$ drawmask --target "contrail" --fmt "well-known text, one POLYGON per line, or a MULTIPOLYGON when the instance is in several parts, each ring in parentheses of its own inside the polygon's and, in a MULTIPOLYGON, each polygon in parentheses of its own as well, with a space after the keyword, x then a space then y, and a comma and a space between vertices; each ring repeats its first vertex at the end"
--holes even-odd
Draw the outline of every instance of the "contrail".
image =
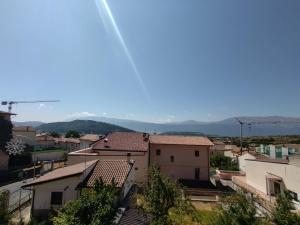
POLYGON ((103 15, 103 10, 107 17, 108 17, 109 21, 113 28, 114 32, 116 35, 120 43, 129 62, 140 85, 148 101, 151 102, 151 99, 147 89, 141 76, 139 70, 138 70, 136 65, 126 44, 117 24, 106 0, 95 0, 98 11, 101 18, 103 22, 105 28, 108 33, 109 29, 109 28, 104 16, 103 15))

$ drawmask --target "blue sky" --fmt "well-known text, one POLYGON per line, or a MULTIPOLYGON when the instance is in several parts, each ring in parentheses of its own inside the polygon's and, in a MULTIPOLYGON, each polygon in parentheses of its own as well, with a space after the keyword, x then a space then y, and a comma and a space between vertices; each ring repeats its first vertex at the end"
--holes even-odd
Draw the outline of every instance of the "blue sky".
MULTIPOLYGON (((23 100, 60 99, 61 103, 17 105, 13 110, 20 115, 14 119, 21 121, 28 120, 56 121, 82 115, 93 115, 161 122, 166 122, 192 119, 204 121, 220 120, 227 117, 243 115, 264 116, 271 115, 300 116, 299 96, 300 72, 300 0, 253 0, 249 1, 231 0, 163 0, 96 0, 0 0, 0 96, 1 100, 23 100)), ((0 110, 7 109, 1 106, 0 110)))

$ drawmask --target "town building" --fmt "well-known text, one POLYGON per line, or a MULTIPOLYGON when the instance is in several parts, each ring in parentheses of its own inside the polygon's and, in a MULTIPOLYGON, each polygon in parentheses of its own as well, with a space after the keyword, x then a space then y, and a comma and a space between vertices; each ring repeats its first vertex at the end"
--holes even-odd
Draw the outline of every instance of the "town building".
POLYGON ((13 135, 13 138, 16 139, 20 140, 25 144, 29 145, 30 146, 36 146, 36 132, 35 128, 28 126, 14 126, 12 131, 13 135))
POLYGON ((170 177, 176 180, 194 180, 209 181, 209 171, 210 165, 209 161, 210 153, 210 147, 214 145, 209 139, 205 137, 190 136, 152 135, 150 135, 150 163, 156 164, 160 169, 161 173, 170 177))
POLYGON ((68 154, 68 159, 67 164, 70 165, 76 164, 88 160, 102 159, 105 160, 128 160, 126 161, 134 160, 135 162, 134 168, 135 172, 135 183, 142 183, 146 181, 147 177, 149 162, 148 152, 149 146, 149 135, 144 133, 128 132, 112 132, 105 137, 101 139, 89 148, 73 152, 68 154))
POLYGON ((76 151, 80 149, 80 140, 75 138, 67 138, 61 137, 59 138, 54 138, 55 142, 55 147, 58 148, 65 150, 68 152, 71 152, 76 151))
POLYGON ((300 152, 300 145, 298 144, 285 144, 281 145, 260 145, 257 149, 257 151, 271 158, 272 159, 284 159, 289 157, 298 152, 300 152))
POLYGON ((92 188, 96 180, 102 179, 104 183, 109 184, 113 181, 116 183, 116 188, 120 189, 121 194, 120 198, 124 198, 132 186, 134 178, 134 170, 132 169, 135 161, 119 160, 94 160, 83 163, 76 164, 58 169, 48 173, 22 186, 23 189, 28 189, 33 190, 32 213, 33 216, 47 216, 51 209, 57 209, 63 207, 68 201, 79 199, 81 188, 92 188))
POLYGON ((43 134, 37 134, 36 137, 36 147, 46 149, 53 148, 55 145, 55 141, 54 137, 51 136, 46 133, 41 133, 43 134))
MULTIPOLYGON (((0 149, 0 171, 4 171, 5 172, 8 168, 9 157, 5 149, 0 149)), ((12 116, 17 114, 1 111, 0 112, 0 120, 2 120, 6 125, 7 121, 11 121, 11 116, 12 116)), ((1 123, 0 125, 1 127, 1 123)))
POLYGON ((80 149, 85 149, 91 147, 91 145, 98 141, 99 141, 101 136, 94 134, 88 134, 84 135, 79 138, 80 142, 80 149))
POLYGON ((266 157, 253 156, 254 158, 245 159, 245 164, 244 168, 245 176, 233 176, 232 180, 235 190, 243 190, 252 195, 256 196, 261 206, 266 210, 271 211, 276 201, 275 199, 277 194, 282 193, 285 191, 289 191, 292 195, 294 200, 293 201, 297 210, 300 210, 299 195, 300 197, 300 159, 295 157, 290 158, 289 160, 281 159, 273 159, 266 157))

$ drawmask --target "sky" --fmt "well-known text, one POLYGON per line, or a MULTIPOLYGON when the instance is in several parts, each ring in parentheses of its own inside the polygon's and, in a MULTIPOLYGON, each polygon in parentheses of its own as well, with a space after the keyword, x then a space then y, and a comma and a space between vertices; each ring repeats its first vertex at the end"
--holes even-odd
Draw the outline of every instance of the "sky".
MULTIPOLYGON (((0 100, 44 100, 59 99, 60 103, 28 104, 19 104, 12 109, 19 115, 13 120, 22 121, 34 120, 46 122, 60 121, 83 116, 102 116, 156 122, 167 122, 188 120, 213 121, 235 116, 262 116, 275 115, 296 117, 300 116, 299 92, 300 76, 300 0, 253 0, 249 1, 231 0, 121 0, 0 0, 0 100)), ((5 106, 0 106, 0 110, 7 110, 5 106)))

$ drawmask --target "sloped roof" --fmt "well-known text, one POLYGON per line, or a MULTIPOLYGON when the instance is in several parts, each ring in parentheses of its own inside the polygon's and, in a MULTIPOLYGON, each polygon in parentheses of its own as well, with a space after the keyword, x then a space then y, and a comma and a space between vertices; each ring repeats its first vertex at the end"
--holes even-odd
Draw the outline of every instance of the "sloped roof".
POLYGON ((160 144, 179 145, 191 145, 208 146, 212 146, 213 144, 207 137, 193 136, 165 135, 150 135, 150 143, 155 144, 160 144))
POLYGON ((89 161, 85 163, 81 163, 57 169, 42 176, 31 182, 27 184, 22 186, 23 187, 35 186, 35 185, 39 184, 56 180, 64 178, 81 174, 88 168, 92 166, 95 166, 98 161, 99 160, 92 160, 94 161, 89 161))
POLYGON ((82 186, 87 187, 93 187, 96 180, 101 179, 102 179, 104 183, 109 184, 111 183, 114 178, 117 187, 122 187, 134 163, 134 161, 127 162, 129 161, 125 160, 99 160, 93 170, 88 177, 82 186))
POLYGON ((137 151, 146 152, 148 151, 148 147, 149 141, 148 134, 139 133, 131 132, 114 132, 109 134, 104 138, 100 140, 93 145, 93 150, 107 150, 128 151, 137 151))

